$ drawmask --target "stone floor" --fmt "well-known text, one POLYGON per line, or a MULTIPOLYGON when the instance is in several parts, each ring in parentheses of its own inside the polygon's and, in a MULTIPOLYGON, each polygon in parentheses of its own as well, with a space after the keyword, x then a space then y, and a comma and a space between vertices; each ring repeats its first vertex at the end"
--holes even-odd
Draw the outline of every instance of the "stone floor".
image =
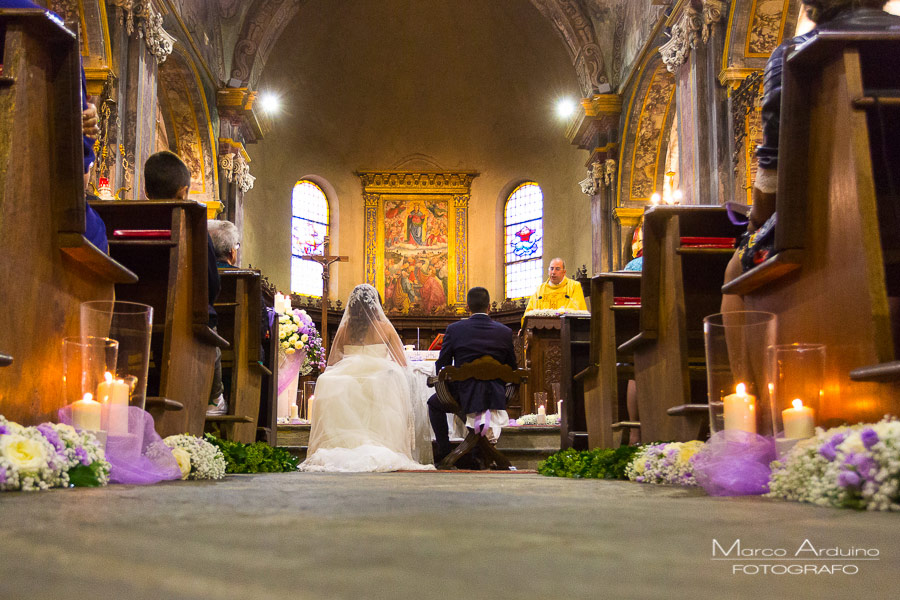
POLYGON ((148 487, 114 486, 104 489, 61 490, 36 494, 0 493, 0 598, 229 599, 282 598, 471 598, 514 599, 624 598, 894 598, 900 588, 900 515, 860 513, 755 498, 715 499, 698 491, 616 482, 551 479, 532 474, 399 473, 346 475, 294 473, 230 477, 220 482, 177 482, 148 487), (755 559, 713 560, 713 539, 727 551, 738 538, 742 548, 784 548, 790 558, 807 541, 816 548, 864 548, 879 552, 878 560, 831 559, 796 562, 755 559), (840 565, 856 574, 762 574, 764 565, 840 565), (761 574, 731 574, 738 565, 761 574))

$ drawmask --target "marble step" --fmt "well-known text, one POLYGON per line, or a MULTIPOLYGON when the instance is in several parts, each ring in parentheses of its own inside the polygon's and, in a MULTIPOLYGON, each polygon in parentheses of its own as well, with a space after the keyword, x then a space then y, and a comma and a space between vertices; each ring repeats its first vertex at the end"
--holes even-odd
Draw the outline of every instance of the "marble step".
MULTIPOLYGON (((498 445, 498 449, 503 452, 517 469, 536 469, 539 462, 560 450, 560 438, 559 427, 549 426, 525 426, 503 428, 498 445)), ((310 429, 310 425, 291 425, 279 424, 278 429, 277 443, 302 460, 306 457, 310 429)))

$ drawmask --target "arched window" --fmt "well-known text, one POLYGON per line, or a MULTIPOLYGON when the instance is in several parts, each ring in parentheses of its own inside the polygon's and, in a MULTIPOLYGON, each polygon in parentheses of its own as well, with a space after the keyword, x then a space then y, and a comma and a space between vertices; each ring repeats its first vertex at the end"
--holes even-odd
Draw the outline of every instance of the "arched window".
POLYGON ((291 292, 309 296, 322 297, 322 265, 300 257, 307 255, 323 254, 325 236, 329 235, 329 207, 325 193, 317 184, 308 180, 301 180, 294 185, 292 196, 291 277, 291 292))
POLYGON ((504 250, 505 292, 507 298, 519 298, 531 295, 543 279, 542 259, 543 247, 543 195, 540 186, 533 182, 526 182, 514 189, 507 199, 504 211, 504 250))

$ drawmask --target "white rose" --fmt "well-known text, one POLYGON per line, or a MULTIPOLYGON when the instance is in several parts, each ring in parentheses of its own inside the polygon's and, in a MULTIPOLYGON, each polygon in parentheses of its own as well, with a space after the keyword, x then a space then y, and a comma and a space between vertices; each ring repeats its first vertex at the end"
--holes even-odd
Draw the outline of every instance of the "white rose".
POLYGON ((300 339, 301 339, 302 342, 305 343, 308 341, 308 336, 307 334, 303 334, 300 339))
POLYGON ((296 352, 295 349, 291 348, 287 348, 285 352, 289 355, 293 354, 296 352))
POLYGON ((294 348, 298 349, 302 349, 303 348, 303 344, 302 341, 298 341, 294 343, 294 348))
POLYGON ((191 468, 191 462, 190 453, 182 447, 177 447, 172 449, 172 453, 175 458, 181 473, 181 479, 186 480, 190 474, 191 468))
POLYGON ((18 434, 0 435, 0 456, 4 456, 12 465, 24 473, 31 473, 36 471, 47 464, 47 456, 44 445, 35 440, 18 434))
POLYGON ((286 349, 290 347, 290 343, 288 341, 285 341, 281 342, 281 347, 284 349, 286 349))

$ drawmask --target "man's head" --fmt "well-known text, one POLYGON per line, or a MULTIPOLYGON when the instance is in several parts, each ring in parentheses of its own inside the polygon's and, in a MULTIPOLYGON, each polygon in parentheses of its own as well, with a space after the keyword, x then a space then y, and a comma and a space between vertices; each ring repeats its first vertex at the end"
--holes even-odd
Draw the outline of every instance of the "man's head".
POLYGON ((150 156, 144 165, 145 190, 148 199, 187 199, 191 183, 191 172, 183 161, 175 154, 169 151, 160 151, 150 156))
POLYGON ((482 313, 488 313, 490 306, 490 298, 488 290, 483 287, 473 287, 468 290, 467 295, 467 308, 471 314, 482 313))
POLYGON ((226 262, 232 266, 236 266, 238 250, 240 246, 240 235, 238 230, 232 222, 219 220, 208 220, 208 232, 212 241, 217 260, 226 262))
POLYGON ((808 16, 814 23, 823 23, 833 18, 838 14, 846 10, 857 8, 869 8, 882 9, 887 2, 886 0, 801 0, 807 11, 808 16))
POLYGON ((565 278, 566 272, 565 262, 560 258, 551 259, 548 269, 549 280, 551 284, 558 285, 565 278))

